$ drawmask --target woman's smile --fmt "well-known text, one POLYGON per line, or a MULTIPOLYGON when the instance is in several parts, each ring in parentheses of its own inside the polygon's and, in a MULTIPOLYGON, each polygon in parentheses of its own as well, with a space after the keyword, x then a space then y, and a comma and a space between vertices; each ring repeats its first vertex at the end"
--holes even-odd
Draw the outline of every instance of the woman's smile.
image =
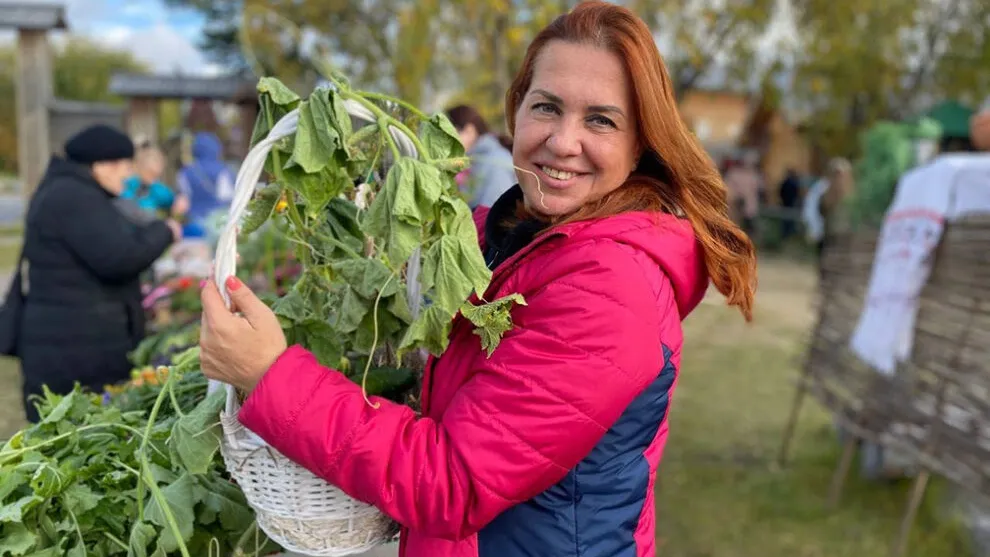
POLYGON ((536 166, 540 180, 546 186, 557 189, 565 189, 574 185, 579 180, 590 174, 590 173, 568 170, 564 167, 537 163, 536 166))

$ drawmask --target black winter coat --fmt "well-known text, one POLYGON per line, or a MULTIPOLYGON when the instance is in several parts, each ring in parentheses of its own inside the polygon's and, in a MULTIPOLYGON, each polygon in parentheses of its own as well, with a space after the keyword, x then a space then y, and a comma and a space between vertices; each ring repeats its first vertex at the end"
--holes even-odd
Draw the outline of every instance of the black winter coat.
MULTIPOLYGON (((97 183, 88 168, 54 156, 28 208, 24 241, 26 299, 18 347, 24 378, 24 397, 42 392, 42 384, 59 395, 71 391, 74 381, 99 392, 104 386, 128 378, 131 367, 127 355, 145 335, 139 276, 166 250, 173 240, 169 227, 162 220, 136 226, 114 206, 114 197, 97 183)), ((34 406, 26 403, 28 419, 34 421, 37 417, 34 406)))

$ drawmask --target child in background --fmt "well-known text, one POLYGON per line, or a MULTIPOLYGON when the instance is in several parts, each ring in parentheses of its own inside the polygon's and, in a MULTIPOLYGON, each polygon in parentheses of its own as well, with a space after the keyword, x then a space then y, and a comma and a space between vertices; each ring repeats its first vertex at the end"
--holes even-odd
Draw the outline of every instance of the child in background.
POLYGON ((183 195, 176 195, 171 189, 160 181, 165 165, 165 158, 161 151, 148 142, 140 143, 135 155, 135 166, 136 174, 126 179, 121 197, 132 200, 139 208, 159 217, 169 215, 175 217, 182 215, 188 210, 188 199, 183 195))

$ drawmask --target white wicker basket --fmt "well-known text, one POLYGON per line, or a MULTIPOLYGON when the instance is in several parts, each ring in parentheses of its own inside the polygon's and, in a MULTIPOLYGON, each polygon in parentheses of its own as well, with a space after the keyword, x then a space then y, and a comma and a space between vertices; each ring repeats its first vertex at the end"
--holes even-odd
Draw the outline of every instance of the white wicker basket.
MULTIPOLYGON (((374 507, 354 499, 276 451, 236 419, 240 405, 234 387, 226 385, 226 408, 220 415, 224 435, 220 449, 228 471, 243 491, 249 504, 255 511, 260 528, 273 540, 289 551, 319 557, 334 557, 361 553, 393 539, 398 532, 397 524, 374 507)), ((246 157, 237 175, 234 195, 225 227, 218 241, 215 265, 215 279, 228 306, 230 302, 224 286, 226 279, 235 273, 237 229, 255 189, 267 155, 278 140, 295 132, 298 120, 298 111, 292 111, 283 117, 246 157)), ((420 250, 416 249, 411 257, 407 276, 408 296, 414 316, 419 310, 419 284, 420 250)), ((393 127, 390 132, 404 155, 417 157, 416 148, 410 139, 393 127)), ((344 104, 351 116, 370 122, 376 121, 373 113, 356 102, 349 101, 344 104)), ((210 391, 225 385, 211 381, 210 391)))

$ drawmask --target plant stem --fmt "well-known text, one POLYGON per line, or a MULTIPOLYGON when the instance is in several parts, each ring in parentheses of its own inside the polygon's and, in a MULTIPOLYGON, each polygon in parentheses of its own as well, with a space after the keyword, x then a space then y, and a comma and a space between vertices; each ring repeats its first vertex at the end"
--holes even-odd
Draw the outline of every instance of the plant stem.
POLYGON ((175 393, 175 388, 174 383, 168 383, 168 388, 170 400, 173 407, 177 415, 181 418, 185 416, 185 415, 180 406, 175 393))
POLYGON ((340 92, 343 97, 355 100, 370 110, 378 117, 379 124, 388 139, 392 141, 391 135, 388 131, 388 124, 397 128, 397 129, 406 134, 416 147, 421 159, 427 162, 433 162, 424 146, 416 134, 411 131, 406 125, 390 115, 358 93, 341 90, 340 92), (387 125, 382 127, 383 119, 387 125))
MULTIPOLYGON (((159 411, 169 388, 174 381, 174 374, 169 374, 165 384, 156 399, 149 415, 141 445, 138 450, 138 455, 142 465, 146 460, 145 451, 150 439, 152 429, 154 425, 159 411)), ((144 516, 143 500, 144 498, 144 484, 139 474, 137 486, 138 516, 139 521, 144 521, 144 516)), ((153 487, 157 490, 157 485, 153 487)))
POLYGON ((364 91, 358 91, 357 93, 364 97, 394 103, 406 109, 415 115, 425 120, 429 120, 429 116, 408 102, 379 93, 364 91))
POLYGON ((379 117, 378 124, 379 129, 389 146, 395 160, 394 162, 397 163, 402 155, 394 139, 388 130, 389 124, 385 117, 379 117))
POLYGON ((78 520, 76 516, 72 510, 66 509, 69 515, 72 520, 76 533, 79 537, 80 547, 85 547, 85 541, 79 525, 78 520))
POLYGON ((120 547, 125 551, 129 551, 128 545, 108 532, 103 532, 104 536, 120 547))
MULTIPOLYGON (((0 465, 10 462, 22 454, 57 442, 61 440, 86 431, 107 428, 119 428, 132 433, 143 439, 145 434, 135 428, 122 424, 108 423, 106 424, 92 424, 78 427, 72 431, 61 434, 39 443, 4 453, 0 453, 0 465)), ((162 453, 155 448, 156 452, 162 453)))
POLYGON ((268 279, 270 287, 274 287, 276 280, 276 259, 274 243, 274 236, 271 231, 264 231, 265 247, 265 261, 267 268, 268 279))
POLYGON ((377 316, 379 304, 384 291, 396 275, 397 273, 393 271, 378 292, 373 307, 373 341, 362 377, 361 386, 363 396, 366 402, 376 410, 379 406, 377 403, 372 403, 369 399, 367 394, 366 385, 367 377, 378 341, 378 321, 377 316))
MULTIPOLYGON (((256 536, 258 528, 257 520, 255 519, 249 527, 245 529, 245 530, 239 538, 234 548, 235 552, 239 551, 245 554, 247 553, 244 549, 244 545, 249 541, 249 534, 256 536)), ((255 553, 260 549, 255 547, 255 553)))
MULTIPOLYGON (((295 202, 294 196, 286 194, 285 197, 287 204, 289 218, 293 223, 297 230, 297 235, 301 235, 305 232, 305 227, 295 202)), ((270 153, 274 172, 276 179, 284 188, 288 187, 289 182, 285 180, 282 170, 282 166, 281 159, 276 147, 273 147, 270 153)), ((270 130, 274 125, 273 118, 271 112, 267 110, 265 116, 270 130)), ((306 263, 310 261, 308 254, 303 263, 306 263)))
POLYGON ((345 244, 336 239, 331 236, 324 235, 320 234, 316 234, 317 238, 325 242, 329 243, 338 248, 344 251, 350 256, 354 258, 360 259, 364 259, 364 257, 351 249, 345 244))
MULTIPOLYGON (((173 514, 167 500, 164 495, 156 484, 150 470, 150 463, 148 463, 146 455, 142 454, 139 457, 142 467, 144 476, 152 495, 161 508, 167 523, 172 532, 175 537, 179 550, 183 557, 191 557, 183 539, 181 531, 173 514)), ((140 517, 139 521, 144 519, 140 517)))

